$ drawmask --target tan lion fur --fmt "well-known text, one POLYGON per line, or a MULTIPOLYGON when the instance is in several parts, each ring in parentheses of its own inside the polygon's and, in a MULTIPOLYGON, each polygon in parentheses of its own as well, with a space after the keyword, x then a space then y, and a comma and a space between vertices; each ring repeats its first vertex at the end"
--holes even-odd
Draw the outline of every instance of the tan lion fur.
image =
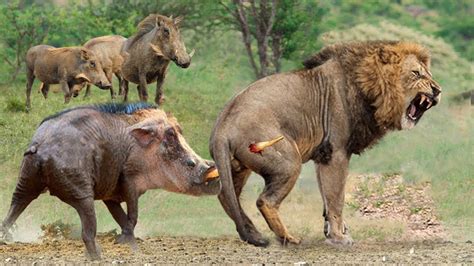
POLYGON ((374 115, 379 127, 389 129, 401 129, 400 117, 404 111, 404 95, 400 77, 403 59, 410 54, 415 55, 429 70, 430 64, 430 58, 429 51, 419 44, 407 42, 385 41, 372 41, 374 42, 340 44, 332 45, 321 50, 320 52, 304 62, 305 68, 313 68, 322 64, 330 58, 338 59, 351 84, 364 94, 376 110, 374 115))
POLYGON ((425 111, 439 102, 441 89, 430 73, 430 56, 426 49, 415 43, 388 41, 371 42, 340 44, 329 46, 304 62, 306 68, 291 72, 275 74, 256 81, 229 101, 220 114, 213 130, 210 141, 210 153, 215 161, 221 178, 222 188, 219 198, 224 209, 234 221, 241 239, 256 246, 264 246, 269 243, 258 231, 239 204, 240 194, 250 174, 254 172, 265 178, 265 186, 257 201, 257 206, 271 229, 282 243, 300 244, 300 239, 290 233, 279 217, 278 208, 293 187, 300 173, 302 162, 315 161, 319 188, 323 199, 325 223, 324 230, 328 242, 333 245, 350 245, 352 240, 343 221, 344 189, 352 154, 358 154, 373 145, 387 133, 392 130, 413 128, 425 111), (283 135, 283 140, 268 148, 259 155, 249 150, 251 144, 271 139, 283 135))

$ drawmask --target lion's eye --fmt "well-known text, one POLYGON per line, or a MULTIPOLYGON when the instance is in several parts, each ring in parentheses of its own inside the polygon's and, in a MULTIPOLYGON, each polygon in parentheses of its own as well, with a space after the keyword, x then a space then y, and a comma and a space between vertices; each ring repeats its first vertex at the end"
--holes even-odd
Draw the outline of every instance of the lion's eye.
POLYGON ((411 72, 417 77, 420 77, 421 75, 419 71, 415 70, 411 72))

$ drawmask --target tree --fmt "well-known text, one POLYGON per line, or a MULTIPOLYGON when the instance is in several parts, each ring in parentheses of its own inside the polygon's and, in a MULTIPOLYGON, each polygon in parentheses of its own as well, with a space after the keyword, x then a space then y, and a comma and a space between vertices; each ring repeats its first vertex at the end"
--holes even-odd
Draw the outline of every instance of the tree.
POLYGON ((294 34, 304 26, 308 26, 308 22, 315 17, 307 13, 308 10, 313 10, 316 5, 315 1, 302 1, 296 2, 289 0, 220 0, 220 4, 223 9, 223 15, 222 20, 228 23, 242 34, 242 40, 248 56, 250 65, 258 79, 281 70, 281 59, 289 57, 298 47, 298 42, 293 41, 294 34), (257 43, 255 51, 253 43, 257 43), (258 63, 256 59, 258 56, 258 63))
POLYGON ((3 36, 0 40, 3 50, 0 55, 2 60, 9 66, 11 75, 10 81, 15 81, 24 64, 26 53, 28 49, 32 46, 43 42, 49 33, 51 23, 50 18, 54 16, 53 12, 34 5, 22 8, 18 0, 11 3, 0 5, 0 36, 3 36))

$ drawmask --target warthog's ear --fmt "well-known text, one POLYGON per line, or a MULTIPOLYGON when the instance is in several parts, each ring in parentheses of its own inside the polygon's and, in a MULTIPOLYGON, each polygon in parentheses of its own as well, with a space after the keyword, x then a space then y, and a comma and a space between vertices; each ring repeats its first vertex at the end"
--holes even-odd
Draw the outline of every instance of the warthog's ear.
POLYGON ((132 127, 130 133, 137 141, 141 147, 147 147, 157 138, 158 134, 158 126, 156 125, 144 125, 142 126, 132 127))
POLYGON ((176 17, 173 21, 173 22, 175 26, 179 26, 182 21, 183 21, 184 17, 183 16, 180 16, 176 17))
POLYGON ((157 16, 155 22, 155 27, 160 28, 161 26, 161 22, 157 16))
POLYGON ((81 56, 81 59, 85 61, 86 61, 90 59, 90 55, 88 50, 83 48, 82 48, 80 52, 81 56))

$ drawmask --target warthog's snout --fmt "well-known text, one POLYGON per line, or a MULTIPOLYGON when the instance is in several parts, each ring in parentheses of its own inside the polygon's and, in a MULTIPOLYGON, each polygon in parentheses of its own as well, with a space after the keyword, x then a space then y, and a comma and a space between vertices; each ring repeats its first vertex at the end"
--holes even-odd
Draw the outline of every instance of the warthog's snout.
POLYGON ((219 179, 219 174, 216 167, 214 163, 211 163, 213 164, 202 166, 200 173, 201 172, 202 173, 200 177, 192 182, 196 185, 201 185, 205 184, 206 185, 211 182, 216 181, 219 179))
POLYGON ((177 65, 182 68, 188 68, 190 66, 191 62, 190 58, 189 58, 186 60, 180 60, 176 57, 172 59, 176 64, 177 65))
POLYGON ((99 81, 96 85, 101 89, 108 90, 112 87, 112 84, 109 82, 105 82, 99 81))

